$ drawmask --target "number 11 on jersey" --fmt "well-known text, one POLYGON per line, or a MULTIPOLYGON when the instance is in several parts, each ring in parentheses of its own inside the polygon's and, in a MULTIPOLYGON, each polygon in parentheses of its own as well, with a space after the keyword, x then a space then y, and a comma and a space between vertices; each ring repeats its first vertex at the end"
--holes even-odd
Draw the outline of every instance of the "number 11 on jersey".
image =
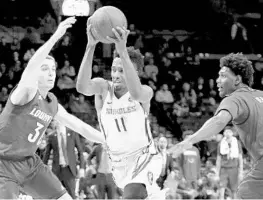
POLYGON ((121 118, 117 119, 119 118, 115 118, 115 122, 117 127, 117 130, 120 132, 127 132, 127 130, 124 119, 122 116, 121 118))

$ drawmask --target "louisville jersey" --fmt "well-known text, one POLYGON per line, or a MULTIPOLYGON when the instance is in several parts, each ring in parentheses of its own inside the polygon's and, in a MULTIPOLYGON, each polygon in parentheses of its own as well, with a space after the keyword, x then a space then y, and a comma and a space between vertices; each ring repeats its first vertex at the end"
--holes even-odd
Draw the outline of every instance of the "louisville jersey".
POLYGON ((258 159, 263 156, 263 91, 255 90, 247 87, 236 90, 229 96, 225 97, 220 104, 218 110, 217 108, 216 114, 221 110, 227 110, 232 116, 232 122, 239 134, 241 140, 248 151, 255 160, 259 160, 258 159))
POLYGON ((58 108, 58 103, 56 97, 52 93, 48 93, 47 100, 42 98, 39 92, 37 92, 34 98, 28 103, 22 106, 13 104, 10 99, 10 95, 5 107, 3 111, 0 116, 0 158, 5 158, 14 160, 24 158, 24 157, 33 155, 37 149, 42 137, 54 116, 56 115, 58 108))
POLYGON ((100 122, 101 128, 105 136, 107 144, 111 154, 118 156, 118 155, 123 156, 131 153, 150 144, 152 140, 152 136, 150 132, 149 125, 147 117, 147 113, 139 102, 132 99, 130 93, 128 92, 124 95, 118 99, 114 94, 113 87, 111 86, 106 97, 101 111, 99 115, 100 122))

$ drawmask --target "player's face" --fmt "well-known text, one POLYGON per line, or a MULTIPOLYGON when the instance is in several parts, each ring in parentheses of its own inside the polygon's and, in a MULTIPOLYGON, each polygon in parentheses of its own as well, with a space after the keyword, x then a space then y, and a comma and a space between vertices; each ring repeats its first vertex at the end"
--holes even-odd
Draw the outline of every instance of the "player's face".
POLYGON ((225 97, 225 96, 230 94, 235 91, 236 87, 235 88, 235 83, 236 77, 230 69, 226 67, 222 67, 220 71, 219 72, 219 76, 217 80, 217 85, 220 97, 225 97))
POLYGON ((159 143, 158 144, 160 149, 166 149, 168 144, 167 143, 167 139, 163 137, 162 136, 159 140, 159 143))
POLYGON ((54 60, 50 59, 45 59, 41 67, 39 79, 39 87, 48 88, 48 89, 52 89, 54 86, 56 75, 56 66, 54 60))
POLYGON ((233 132, 231 130, 227 129, 224 131, 224 136, 228 139, 229 139, 233 136, 233 132))
POLYGON ((111 69, 111 75, 113 84, 116 89, 125 88, 126 86, 125 80, 124 77, 123 65, 121 59, 119 58, 115 58, 113 61, 111 69))

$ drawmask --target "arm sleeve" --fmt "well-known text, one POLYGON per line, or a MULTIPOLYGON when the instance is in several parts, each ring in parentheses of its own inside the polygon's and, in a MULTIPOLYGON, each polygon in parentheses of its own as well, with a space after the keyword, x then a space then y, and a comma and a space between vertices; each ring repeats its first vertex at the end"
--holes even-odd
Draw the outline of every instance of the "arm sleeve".
POLYGON ((242 98, 238 98, 234 96, 228 96, 223 99, 215 113, 216 116, 220 111, 225 110, 229 112, 232 117, 232 120, 230 120, 236 124, 241 124, 245 122, 248 117, 249 113, 249 109, 247 104, 246 103, 242 98))

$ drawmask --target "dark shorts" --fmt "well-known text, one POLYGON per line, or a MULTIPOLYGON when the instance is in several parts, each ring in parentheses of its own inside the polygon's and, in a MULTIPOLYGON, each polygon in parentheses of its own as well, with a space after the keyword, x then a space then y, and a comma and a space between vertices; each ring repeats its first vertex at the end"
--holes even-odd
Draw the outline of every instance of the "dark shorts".
POLYGON ((238 187, 237 194, 238 198, 241 199, 263 199, 263 157, 256 162, 255 163, 251 170, 248 173, 242 181, 238 187))
POLYGON ((20 188, 27 194, 31 196, 36 199, 57 199, 67 192, 66 191, 56 176, 52 172, 42 161, 37 155, 35 155, 21 161, 17 161, 0 159, 0 199, 17 199, 19 194, 20 188))
POLYGON ((220 187, 224 187, 224 188, 228 187, 231 191, 235 191, 237 190, 238 182, 239 181, 238 178, 238 167, 234 168, 221 168, 220 173, 220 187))

